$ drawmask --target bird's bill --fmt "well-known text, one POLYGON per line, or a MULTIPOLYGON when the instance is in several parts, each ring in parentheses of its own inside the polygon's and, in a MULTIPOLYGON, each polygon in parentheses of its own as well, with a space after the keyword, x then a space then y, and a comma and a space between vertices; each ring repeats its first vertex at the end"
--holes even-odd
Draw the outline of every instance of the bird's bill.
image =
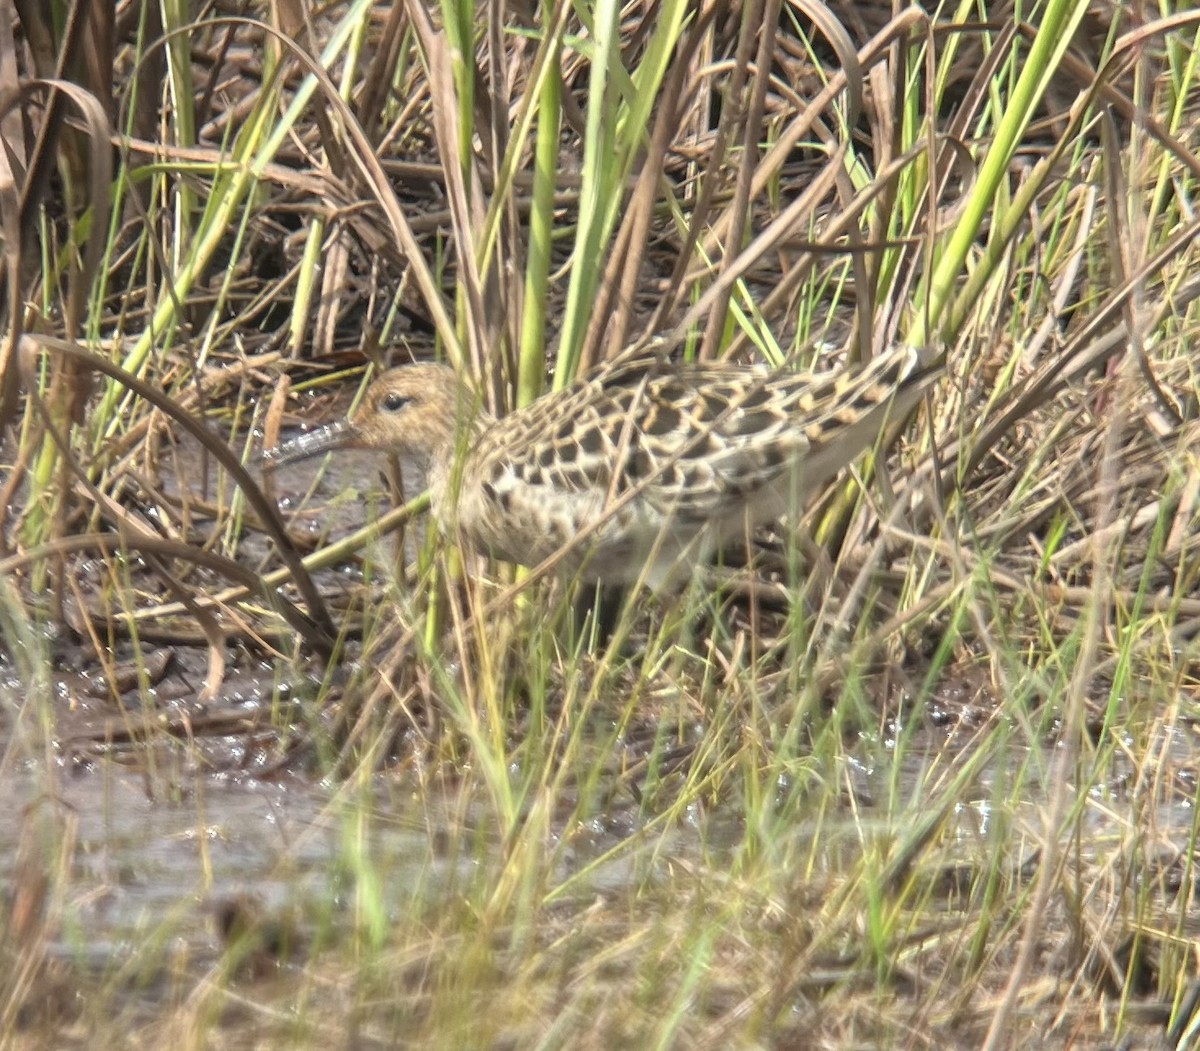
POLYGON ((359 447, 362 443, 357 429, 349 420, 341 420, 294 437, 271 449, 264 451, 263 460, 267 467, 271 469, 309 459, 335 450, 359 447))

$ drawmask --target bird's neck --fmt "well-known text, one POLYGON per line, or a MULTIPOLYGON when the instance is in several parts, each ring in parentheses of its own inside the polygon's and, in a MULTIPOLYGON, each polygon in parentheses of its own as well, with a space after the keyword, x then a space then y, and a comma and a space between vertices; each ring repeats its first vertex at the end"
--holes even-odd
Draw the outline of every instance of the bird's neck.
POLYGON ((436 516, 445 523, 454 518, 463 477, 470 472, 472 453, 481 438, 496 421, 494 416, 485 408, 465 402, 454 425, 430 451, 426 468, 432 508, 436 516))

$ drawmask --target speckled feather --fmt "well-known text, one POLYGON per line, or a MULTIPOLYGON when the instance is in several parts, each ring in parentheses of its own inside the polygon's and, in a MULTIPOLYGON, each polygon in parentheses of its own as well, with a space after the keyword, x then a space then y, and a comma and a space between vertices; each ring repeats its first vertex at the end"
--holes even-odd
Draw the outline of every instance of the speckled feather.
POLYGON ((873 442, 887 417, 908 412, 936 373, 913 348, 896 348, 859 371, 800 373, 729 364, 696 365, 671 363, 652 353, 622 358, 500 420, 473 408, 473 400, 451 369, 431 364, 391 369, 374 382, 354 420, 301 439, 302 448, 283 447, 276 459, 292 460, 340 446, 376 448, 414 456, 427 462, 434 513, 471 543, 508 561, 532 566, 559 552, 560 571, 610 583, 641 580, 655 588, 664 586, 748 526, 776 519, 795 507, 873 442), (466 450, 459 470, 455 465, 459 441, 466 450))

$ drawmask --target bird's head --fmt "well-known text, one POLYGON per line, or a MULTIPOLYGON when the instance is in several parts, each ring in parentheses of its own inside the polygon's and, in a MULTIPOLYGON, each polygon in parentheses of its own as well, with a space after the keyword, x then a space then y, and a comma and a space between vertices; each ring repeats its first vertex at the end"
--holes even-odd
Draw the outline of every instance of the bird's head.
POLYGON ((434 464, 452 456, 462 420, 470 415, 472 399, 451 367, 435 364, 420 364, 395 368, 384 373, 372 383, 365 393, 362 403, 352 416, 299 436, 267 452, 266 458, 271 467, 288 464, 340 449, 368 449, 434 464))

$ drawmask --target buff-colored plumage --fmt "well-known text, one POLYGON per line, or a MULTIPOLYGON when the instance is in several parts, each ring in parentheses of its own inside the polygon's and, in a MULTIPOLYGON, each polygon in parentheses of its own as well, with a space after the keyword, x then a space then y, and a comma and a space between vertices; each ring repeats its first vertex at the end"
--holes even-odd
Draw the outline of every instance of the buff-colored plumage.
POLYGON ((414 365, 390 370, 373 382, 353 419, 304 436, 272 455, 280 463, 343 447, 376 449, 418 459, 427 467, 433 509, 438 518, 474 546, 507 561, 532 566, 556 554, 560 572, 610 584, 638 581, 657 589, 688 573, 720 544, 800 507, 805 498, 873 443, 887 418, 898 418, 914 406, 935 373, 913 348, 896 348, 859 371, 800 373, 729 364, 677 364, 653 354, 624 357, 500 420, 483 411, 452 369, 439 365, 414 365))

